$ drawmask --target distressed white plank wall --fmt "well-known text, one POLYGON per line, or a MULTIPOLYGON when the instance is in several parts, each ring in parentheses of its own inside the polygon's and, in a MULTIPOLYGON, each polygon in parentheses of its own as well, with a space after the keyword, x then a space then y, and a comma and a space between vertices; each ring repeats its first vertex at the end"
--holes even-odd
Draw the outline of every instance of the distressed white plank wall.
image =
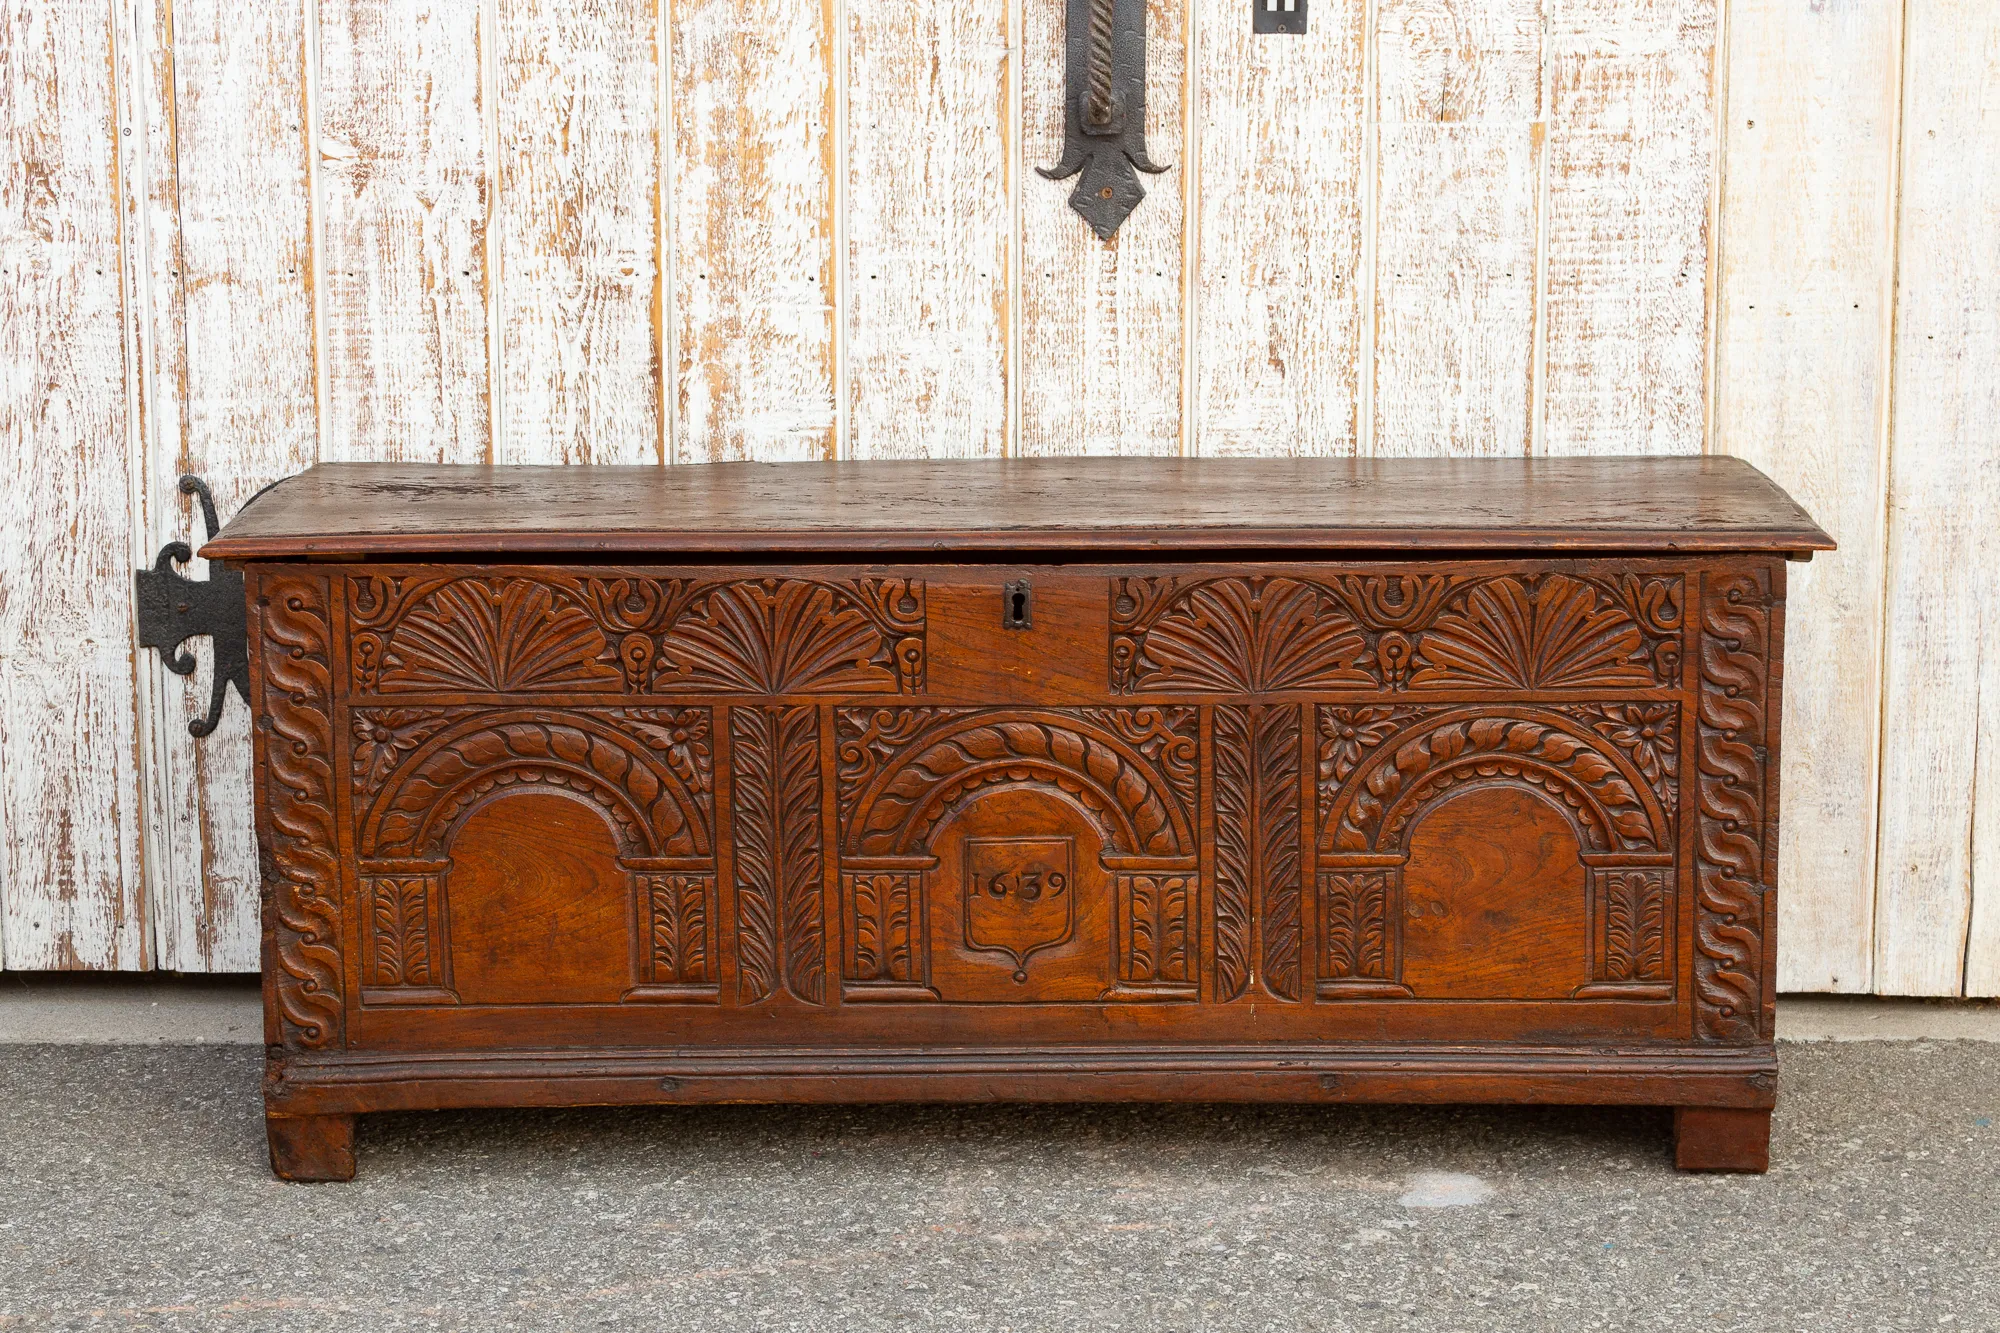
POLYGON ((1063 1, 549 0, 112 0, 98 7, 0 1, 0 461, 13 479, 0 532, 0 966, 236 970, 256 965, 245 710, 199 745, 184 730, 205 692, 134 653, 128 571, 166 540, 194 535, 177 475, 206 474, 227 513, 254 489, 317 458, 676 462, 1063 453, 1742 453, 1797 491, 1843 548, 1792 572, 1781 986, 1900 993, 2000 993, 2000 796, 1977 776, 2000 757, 2000 570, 1996 363, 2000 358, 2000 17, 1982 0, 1328 0, 1305 38, 1251 36, 1247 0, 1150 0, 1148 140, 1165 173, 1111 245, 1097 242, 1064 203, 1073 184, 1037 177, 1059 151, 1063 1))

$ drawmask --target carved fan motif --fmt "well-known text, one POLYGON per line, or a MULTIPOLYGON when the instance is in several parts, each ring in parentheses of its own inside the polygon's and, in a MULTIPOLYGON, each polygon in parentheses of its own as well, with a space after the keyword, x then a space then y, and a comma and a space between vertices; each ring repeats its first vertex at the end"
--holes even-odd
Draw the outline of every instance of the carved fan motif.
POLYGON ((396 628, 389 643, 382 675, 383 688, 468 690, 502 692, 549 690, 616 690, 622 681, 619 670, 600 660, 607 652, 607 640, 589 615, 576 606, 558 604, 547 585, 521 579, 491 581, 462 579, 440 586, 412 608, 396 628))
POLYGON ((1147 629, 1138 673, 1146 688, 1220 692, 1253 692, 1321 687, 1336 684, 1372 684, 1374 678, 1354 664, 1369 648, 1365 634, 1344 610, 1329 604, 1317 586, 1286 578, 1216 580, 1196 587, 1147 629))
MULTIPOLYGON (((796 580, 730 583, 710 589, 665 636, 654 672, 655 689, 698 689, 770 694, 817 690, 897 691, 902 673, 921 670, 921 646, 914 640, 895 643, 853 598, 827 584, 796 580)), ((911 606, 900 610, 921 625, 922 605, 907 587, 901 595, 911 606)))
POLYGON ((1427 664, 1412 677, 1415 685, 1472 684, 1518 689, 1653 685, 1654 677, 1645 640, 1637 624, 1620 606, 1600 604, 1600 591, 1592 584, 1560 574, 1549 574, 1531 587, 1525 579, 1495 579, 1477 585, 1420 640, 1419 653, 1427 664))

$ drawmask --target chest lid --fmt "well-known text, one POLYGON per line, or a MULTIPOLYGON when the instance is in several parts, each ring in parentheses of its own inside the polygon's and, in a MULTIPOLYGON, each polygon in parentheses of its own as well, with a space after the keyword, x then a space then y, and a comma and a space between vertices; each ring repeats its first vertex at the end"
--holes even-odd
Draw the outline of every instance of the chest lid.
POLYGON ((516 466, 326 463, 279 483, 246 506, 201 552, 222 559, 502 554, 906 554, 1060 552, 1104 554, 1240 550, 1339 553, 1410 551, 1809 551, 1833 549, 1833 541, 1788 494, 1748 463, 1729 457, 1512 459, 1068 458, 655 466, 516 466))

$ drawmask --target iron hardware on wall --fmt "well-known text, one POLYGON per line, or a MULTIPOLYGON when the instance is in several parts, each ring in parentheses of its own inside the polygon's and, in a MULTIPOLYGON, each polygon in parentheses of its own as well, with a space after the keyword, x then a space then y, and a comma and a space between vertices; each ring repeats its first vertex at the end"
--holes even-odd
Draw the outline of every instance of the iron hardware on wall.
POLYGON ((1070 207, 1086 220, 1100 239, 1109 241, 1146 194, 1136 173, 1159 174, 1168 168, 1151 162, 1145 144, 1146 0, 1068 0, 1066 23, 1065 150, 1058 165, 1037 171, 1053 181, 1081 174, 1069 200, 1070 207))
POLYGON ((1253 0, 1253 34, 1276 34, 1303 35, 1307 32, 1308 0, 1253 0))
MULTIPOLYGON (((213 563, 208 580, 191 580, 171 566, 188 562, 194 555, 188 543, 176 541, 163 546, 152 568, 134 573, 140 647, 157 649, 168 670, 184 677, 193 673, 197 662, 182 646, 188 639, 205 635, 212 640, 215 664, 207 716, 189 721, 189 733, 200 738, 213 733, 225 706, 227 689, 232 683, 247 706, 250 680, 244 582, 241 570, 213 563)), ((211 540, 220 528, 211 492, 199 478, 186 474, 179 479, 179 491, 199 498, 207 534, 211 540)))

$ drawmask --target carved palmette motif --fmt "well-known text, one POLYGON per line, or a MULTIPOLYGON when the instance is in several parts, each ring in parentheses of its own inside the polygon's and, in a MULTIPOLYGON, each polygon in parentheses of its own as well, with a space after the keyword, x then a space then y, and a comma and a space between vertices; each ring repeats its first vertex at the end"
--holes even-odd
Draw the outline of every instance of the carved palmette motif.
POLYGON ((287 574, 264 574, 257 586, 260 727, 266 735, 262 749, 263 907, 274 959, 268 961, 284 1045, 306 1049, 329 1048, 342 1043, 344 1022, 341 962, 342 919, 335 833, 332 697, 332 625, 328 579, 287 574))
POLYGON ((1697 1034, 1710 1042, 1751 1042, 1762 1034, 1767 877, 1765 858, 1770 642, 1773 600, 1764 571, 1747 569, 1703 576, 1699 648, 1700 670, 1695 757, 1698 785, 1694 967, 1697 1034))
POLYGON ((1122 577, 1111 580, 1111 686, 1116 693, 1238 693, 1352 688, 1393 691, 1475 687, 1513 691, 1678 686, 1682 589, 1680 577, 1628 574, 1615 581, 1551 573, 1495 575, 1356 574, 1337 576, 1122 577))
POLYGON ((925 671, 925 588, 921 580, 889 578, 807 579, 598 578, 537 572, 533 574, 436 577, 363 574, 348 579, 351 679, 359 694, 431 691, 494 693, 731 693, 761 695, 824 692, 914 694, 923 691, 925 671))

